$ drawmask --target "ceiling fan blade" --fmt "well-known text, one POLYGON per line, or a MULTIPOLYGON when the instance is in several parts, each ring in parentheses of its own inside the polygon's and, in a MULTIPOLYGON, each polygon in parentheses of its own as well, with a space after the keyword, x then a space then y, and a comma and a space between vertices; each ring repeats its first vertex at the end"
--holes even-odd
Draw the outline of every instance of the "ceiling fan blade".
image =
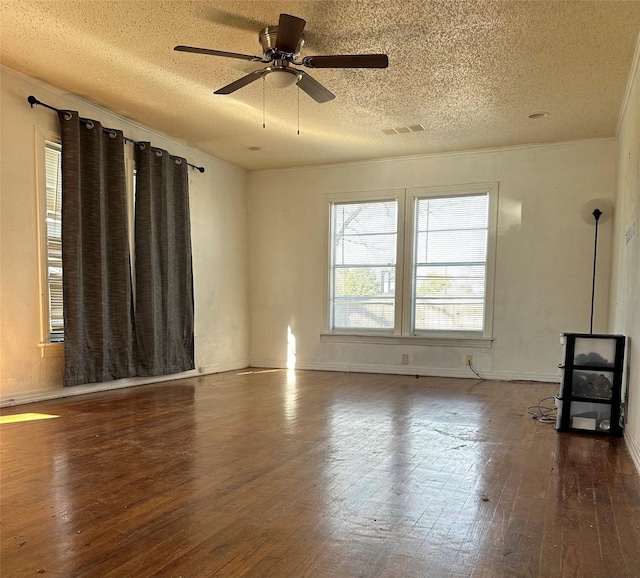
POLYGON ((361 55, 341 55, 319 56, 308 56, 303 59, 302 64, 307 67, 312 68, 387 68, 389 63, 387 54, 363 54, 361 55))
POLYGON ((213 7, 205 7, 200 10, 200 15, 206 19, 225 26, 247 31, 254 33, 265 27, 262 21, 213 7))
POLYGON ((214 94, 219 94, 226 95, 230 94, 247 85, 257 80, 266 74, 267 74, 268 70, 262 69, 253 72, 215 91, 214 90, 214 94))
POLYGON ((275 45, 278 50, 287 53, 293 53, 297 52, 304 29, 306 21, 300 18, 286 14, 280 14, 275 45))
POLYGON ((307 73, 303 71, 297 72, 302 75, 302 78, 298 81, 297 86, 301 89, 317 102, 320 103, 325 103, 335 98, 335 95, 326 88, 307 73))
POLYGON ((178 45, 173 50, 177 51, 193 53, 226 57, 239 59, 253 61, 262 61, 262 57, 248 55, 237 53, 216 50, 186 46, 178 45))

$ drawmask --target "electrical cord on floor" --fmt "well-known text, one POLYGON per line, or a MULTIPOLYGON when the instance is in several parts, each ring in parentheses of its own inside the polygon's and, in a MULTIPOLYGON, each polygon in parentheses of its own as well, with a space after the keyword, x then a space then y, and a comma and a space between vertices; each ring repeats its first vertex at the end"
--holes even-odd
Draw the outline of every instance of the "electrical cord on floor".
MULTIPOLYGON (((527 407, 527 413, 540 422, 544 424, 555 424, 557 421, 557 407, 554 405, 550 407, 542 404, 548 400, 554 400, 556 396, 549 396, 540 400, 537 405, 527 407)), ((475 375, 482 381, 486 381, 486 378, 477 372, 472 363, 468 363, 468 366, 475 375)), ((509 382, 515 382, 510 380, 505 380, 509 382)))
POLYGON ((537 419, 540 423, 549 424, 555 424, 557 419, 557 409, 555 405, 551 407, 542 405, 546 400, 555 400, 554 395, 549 397, 546 397, 540 400, 537 405, 527 407, 527 413, 532 416, 533 419, 537 419))
POLYGON ((487 379, 485 378, 477 372, 472 363, 468 363, 468 366, 475 375, 479 378, 484 381, 487 379))

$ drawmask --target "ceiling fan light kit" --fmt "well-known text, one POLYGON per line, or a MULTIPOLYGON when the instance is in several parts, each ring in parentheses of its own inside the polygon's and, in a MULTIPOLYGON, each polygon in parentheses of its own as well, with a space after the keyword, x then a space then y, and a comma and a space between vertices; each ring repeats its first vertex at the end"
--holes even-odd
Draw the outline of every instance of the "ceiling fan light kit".
POLYGON ((265 77, 268 82, 276 88, 283 89, 291 87, 297 84, 301 80, 302 76, 300 73, 287 67, 268 67, 266 70, 268 71, 265 77))
POLYGON ((259 34, 259 41, 263 50, 263 57, 180 45, 173 49, 177 51, 239 59, 270 65, 265 68, 254 71, 216 91, 213 93, 227 95, 265 76, 270 83, 278 88, 286 88, 296 85, 318 103, 323 103, 334 99, 335 95, 303 70, 294 70, 291 66, 301 66, 307 68, 388 68, 388 56, 383 54, 307 56, 298 62, 300 51, 304 45, 304 34, 305 20, 288 14, 280 14, 278 25, 264 28, 259 34))

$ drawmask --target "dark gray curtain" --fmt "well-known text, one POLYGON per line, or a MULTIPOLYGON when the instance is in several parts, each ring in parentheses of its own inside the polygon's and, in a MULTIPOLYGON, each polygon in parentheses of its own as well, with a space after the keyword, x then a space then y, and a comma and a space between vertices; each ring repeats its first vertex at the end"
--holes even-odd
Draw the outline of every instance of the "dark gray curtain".
POLYGON ((138 374, 145 376, 176 373, 194 368, 194 312, 188 174, 188 166, 185 159, 170 156, 166 151, 150 147, 150 143, 137 143, 136 148, 135 278, 136 282, 136 296, 135 319, 139 359, 138 374))
POLYGON ((123 133, 115 130, 104 130, 99 122, 81 120, 76 112, 59 111, 62 143, 62 243, 64 334, 64 386, 70 386, 85 383, 102 382, 136 375, 135 335, 132 312, 132 293, 128 233, 123 133))

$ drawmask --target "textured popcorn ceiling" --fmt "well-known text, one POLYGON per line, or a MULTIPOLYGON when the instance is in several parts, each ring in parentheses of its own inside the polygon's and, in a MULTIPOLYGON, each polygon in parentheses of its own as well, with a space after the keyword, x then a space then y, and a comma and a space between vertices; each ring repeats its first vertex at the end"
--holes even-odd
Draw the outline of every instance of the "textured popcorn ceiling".
POLYGON ((613 137, 640 28, 640 1, 403 0, 394 2, 349 0, 293 2, 247 1, 232 2, 186 1, 1 0, 0 4, 1 58, 2 64, 94 101, 218 157, 252 170, 576 139, 613 137), (263 81, 256 82, 229 96, 212 95, 213 91, 264 65, 239 60, 175 52, 172 47, 181 44, 259 55, 258 31, 265 25, 275 25, 281 11, 305 18, 307 43, 301 55, 382 52, 389 54, 390 68, 385 70, 309 70, 313 77, 336 94, 336 100, 319 105, 296 88, 280 90, 264 85, 266 126, 263 130, 263 81), (386 135, 383 129, 421 124, 425 131, 386 135), (526 116, 539 110, 551 113, 545 118, 530 121, 526 116))

